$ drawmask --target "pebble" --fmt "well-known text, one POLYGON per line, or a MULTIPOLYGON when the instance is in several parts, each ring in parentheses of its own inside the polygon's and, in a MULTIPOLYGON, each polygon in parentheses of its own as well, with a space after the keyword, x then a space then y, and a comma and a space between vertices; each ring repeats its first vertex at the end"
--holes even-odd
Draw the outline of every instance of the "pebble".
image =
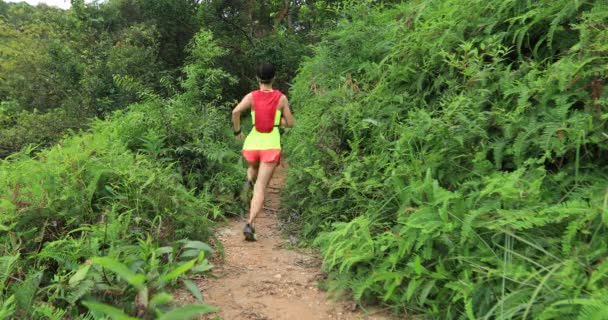
POLYGON ((281 279, 282 275, 281 277, 281 274, 276 274, 274 277, 274 278, 279 279, 281 279))

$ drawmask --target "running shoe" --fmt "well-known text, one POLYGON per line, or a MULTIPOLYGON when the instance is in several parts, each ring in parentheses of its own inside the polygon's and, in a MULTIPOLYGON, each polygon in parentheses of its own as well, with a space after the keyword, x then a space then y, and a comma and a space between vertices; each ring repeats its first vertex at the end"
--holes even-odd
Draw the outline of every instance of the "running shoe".
POLYGON ((256 241, 255 229, 248 223, 245 226, 243 233, 244 233, 245 239, 247 241, 256 241))

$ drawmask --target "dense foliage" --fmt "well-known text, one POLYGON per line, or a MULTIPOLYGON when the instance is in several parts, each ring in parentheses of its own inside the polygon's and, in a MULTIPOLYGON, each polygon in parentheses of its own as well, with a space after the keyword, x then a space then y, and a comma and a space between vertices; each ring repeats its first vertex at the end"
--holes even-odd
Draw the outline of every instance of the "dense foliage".
MULTIPOLYGON (((165 99, 148 90, 138 91, 143 100, 103 121, 97 120, 88 132, 63 139, 58 145, 31 156, 29 149, 12 155, 0 163, 0 307, 0 318, 41 319, 99 319, 137 316, 142 319, 183 319, 213 309, 203 304, 172 309, 172 297, 165 289, 179 282, 184 285, 202 302, 200 293, 194 284, 183 278, 186 273, 203 273, 211 268, 205 257, 212 250, 205 242, 210 238, 212 221, 233 210, 234 195, 244 177, 244 170, 238 170, 238 154, 228 141, 233 141, 228 124, 220 110, 225 108, 220 101, 223 85, 234 81, 227 73, 215 66, 225 52, 214 43, 210 33, 202 31, 194 37, 188 49, 190 60, 185 69, 184 93, 165 99)), ((127 78, 121 80, 123 86, 142 89, 127 78)))
POLYGON ((348 292, 359 301, 385 304, 398 313, 412 313, 436 319, 603 319, 608 311, 608 198, 606 157, 608 153, 608 108, 604 86, 608 71, 608 6, 603 1, 447 0, 401 1, 171 0, 111 0, 90 4, 73 0, 71 10, 0 2, 0 159, 0 280, 0 318, 51 319, 144 318, 181 319, 212 309, 204 304, 175 308, 168 290, 180 283, 202 303, 200 292, 186 276, 207 272, 213 221, 226 215, 242 213, 244 208, 234 200, 245 173, 228 123, 229 108, 255 84, 255 64, 269 59, 279 67, 277 87, 289 92, 298 126, 286 136, 291 170, 284 202, 284 218, 303 241, 320 248, 329 276, 327 286, 337 292, 348 292))
POLYGON ((336 9, 343 1, 335 0, 310 1, 266 0, 224 1, 220 0, 214 0, 202 4, 200 16, 206 28, 210 29, 218 38, 220 45, 230 50, 230 54, 222 61, 222 67, 238 78, 239 82, 231 93, 234 98, 238 98, 256 84, 255 79, 255 67, 261 63, 271 61, 279 70, 275 83, 278 88, 286 92, 303 56, 311 53, 308 44, 315 41, 319 38, 320 31, 333 26, 336 15, 336 9), (243 60, 249 63, 243 64, 243 60))
POLYGON ((229 52, 219 63, 224 70, 236 76, 237 84, 224 88, 224 102, 238 99, 255 84, 254 65, 270 59, 280 68, 279 81, 281 89, 288 91, 288 82, 294 75, 302 56, 310 51, 307 44, 315 39, 315 27, 330 24, 334 15, 333 6, 340 1, 235 1, 219 0, 207 1, 183 0, 110 0, 85 4, 84 0, 73 0, 71 10, 62 10, 42 5, 35 7, 22 3, 6 3, 0 0, 0 157, 4 157, 30 144, 46 147, 57 141, 69 130, 86 128, 92 118, 105 118, 115 111, 142 100, 138 92, 146 91, 166 98, 183 91, 179 84, 186 76, 183 67, 189 58, 188 45, 197 31, 203 28, 214 33, 219 46, 229 52))
MULTIPOLYGON (((116 80, 125 77, 135 79, 140 87, 155 91, 165 96, 170 93, 165 87, 175 83, 170 80, 180 73, 176 66, 181 67, 183 49, 192 36, 183 38, 179 55, 167 56, 162 48, 170 48, 174 41, 169 44, 163 41, 162 33, 167 31, 153 21, 127 15, 124 2, 110 1, 102 6, 85 6, 83 1, 73 1, 73 8, 67 11, 45 6, 32 7, 24 3, 7 4, 0 1, 0 110, 0 156, 5 156, 29 144, 47 146, 61 138, 67 129, 85 128, 89 119, 96 117, 103 118, 112 112, 140 100, 135 93, 121 86, 116 80)), ((147 15, 149 11, 142 11, 139 15, 147 15)))
POLYGON ((314 57, 305 61, 296 78, 290 99, 298 105, 297 125, 288 139, 290 170, 284 217, 306 239, 321 249, 331 288, 350 292, 358 300, 384 303, 399 312, 417 313, 436 319, 605 319, 608 303, 608 199, 606 158, 608 154, 608 107, 604 85, 608 72, 608 8, 604 1, 485 1, 433 0, 408 2, 390 7, 367 2, 351 5, 336 28, 316 47, 314 57))
POLYGON ((110 0, 86 4, 81 0, 73 0, 69 11, 41 5, 33 7, 23 3, 0 2, 0 159, 0 260, 0 318, 49 319, 137 318, 183 319, 212 309, 204 304, 175 308, 168 288, 181 283, 202 303, 200 292, 187 276, 208 271, 207 254, 213 220, 244 212, 244 204, 234 201, 245 174, 227 117, 236 99, 252 88, 255 64, 271 58, 283 71, 280 77, 284 89, 297 68, 301 56, 307 52, 314 24, 330 22, 332 1, 314 2, 265 1, 259 2, 172 0, 110 0))

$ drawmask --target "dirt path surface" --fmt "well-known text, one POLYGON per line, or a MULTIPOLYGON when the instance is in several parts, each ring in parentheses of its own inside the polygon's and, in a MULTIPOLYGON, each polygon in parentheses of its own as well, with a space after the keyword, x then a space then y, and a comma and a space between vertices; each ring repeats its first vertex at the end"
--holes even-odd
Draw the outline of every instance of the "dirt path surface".
POLYGON ((317 280, 320 276, 320 259, 315 255, 285 248, 289 242, 281 237, 276 214, 280 206, 279 190, 284 184, 287 169, 283 165, 276 170, 267 192, 264 212, 257 217, 255 224, 258 242, 246 242, 243 238, 244 219, 234 220, 220 230, 218 236, 223 244, 225 252, 225 261, 215 263, 214 274, 219 278, 201 280, 198 285, 202 292, 206 303, 220 308, 220 312, 212 315, 206 315, 200 319, 216 319, 275 320, 357 319, 384 320, 390 317, 369 311, 365 313, 356 309, 356 305, 348 302, 336 302, 331 299, 326 299, 326 293, 317 288, 317 280))

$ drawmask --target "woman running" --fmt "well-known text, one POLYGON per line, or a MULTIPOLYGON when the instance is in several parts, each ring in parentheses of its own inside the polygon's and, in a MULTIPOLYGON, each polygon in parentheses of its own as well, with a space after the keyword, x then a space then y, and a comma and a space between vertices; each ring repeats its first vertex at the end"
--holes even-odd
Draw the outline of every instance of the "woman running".
POLYGON ((250 205, 249 217, 244 229, 245 241, 256 241, 255 231, 253 224, 257 214, 262 210, 265 194, 265 190, 276 167, 281 161, 281 148, 279 126, 293 127, 294 120, 288 105, 288 100, 279 90, 273 89, 272 85, 275 77, 275 69, 272 64, 268 63, 259 66, 257 70, 257 78, 259 89, 246 95, 232 112, 232 123, 235 136, 242 140, 244 136, 241 131, 240 120, 241 113, 251 108, 253 127, 250 133, 245 139, 242 152, 249 165, 247 172, 248 185, 253 187, 253 194, 250 205))

